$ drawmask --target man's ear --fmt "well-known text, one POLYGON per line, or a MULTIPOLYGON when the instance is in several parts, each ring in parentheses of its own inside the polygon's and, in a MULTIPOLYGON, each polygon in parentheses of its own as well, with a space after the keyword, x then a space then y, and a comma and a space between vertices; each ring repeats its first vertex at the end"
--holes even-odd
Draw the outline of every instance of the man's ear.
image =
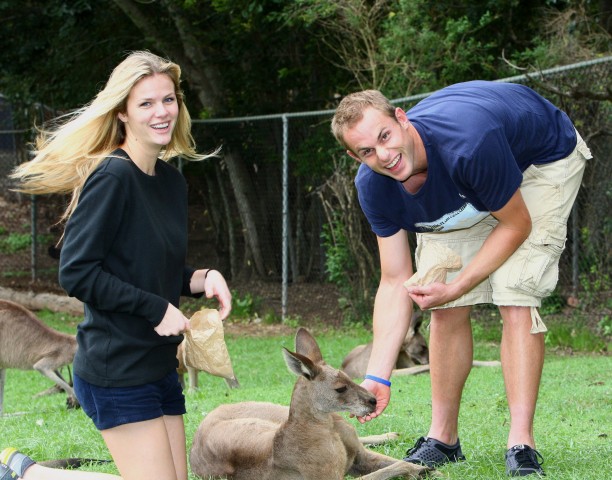
POLYGON ((358 162, 361 163, 361 159, 355 154, 350 150, 346 150, 346 152, 347 154, 358 162))
POLYGON ((405 111, 399 107, 398 106, 395 110, 395 116, 396 120, 401 124, 399 125, 405 126, 408 122, 409 121, 407 115, 405 111))

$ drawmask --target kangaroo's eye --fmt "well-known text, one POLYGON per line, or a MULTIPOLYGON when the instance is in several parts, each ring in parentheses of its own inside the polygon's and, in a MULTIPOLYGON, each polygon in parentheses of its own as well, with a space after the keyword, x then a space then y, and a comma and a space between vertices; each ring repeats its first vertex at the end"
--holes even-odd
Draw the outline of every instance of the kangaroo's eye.
POLYGON ((348 388, 346 386, 342 386, 344 387, 341 387, 334 390, 338 393, 342 393, 346 392, 348 388))

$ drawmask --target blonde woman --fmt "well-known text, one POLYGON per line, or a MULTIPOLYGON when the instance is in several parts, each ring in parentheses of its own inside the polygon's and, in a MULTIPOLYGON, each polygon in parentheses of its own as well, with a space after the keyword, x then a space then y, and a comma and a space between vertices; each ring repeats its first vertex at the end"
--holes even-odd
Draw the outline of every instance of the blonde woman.
MULTIPOLYGON (((74 387, 81 406, 100 431, 122 477, 127 480, 152 479, 187 480, 186 442, 184 426, 185 400, 177 378, 177 347, 190 323, 178 308, 180 295, 202 295, 219 300, 221 318, 225 320, 231 309, 231 296, 224 277, 218 271, 210 269, 195 270, 185 264, 187 244, 187 189, 183 176, 166 161, 178 154, 194 160, 206 157, 196 153, 190 130, 191 123, 180 88, 180 67, 149 52, 133 52, 115 68, 104 88, 91 103, 69 117, 54 131, 40 134, 35 159, 17 168, 11 176, 17 180, 21 191, 35 194, 72 192, 71 201, 64 215, 67 220, 61 254, 59 280, 66 292, 84 302, 86 316, 76 332, 79 346, 74 362, 74 387)), ((18 452, 7 450, 0 460, 25 480, 61 478, 102 478, 94 473, 45 469, 18 452)))

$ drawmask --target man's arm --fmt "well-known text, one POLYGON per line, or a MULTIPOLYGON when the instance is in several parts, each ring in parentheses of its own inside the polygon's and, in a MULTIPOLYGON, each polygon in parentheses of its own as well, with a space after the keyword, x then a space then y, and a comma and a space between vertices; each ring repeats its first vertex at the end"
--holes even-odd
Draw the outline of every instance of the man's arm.
POLYGON ((411 297, 422 309, 426 309, 441 305, 456 299, 468 292, 486 278, 506 261, 528 237, 531 230, 531 217, 519 189, 517 190, 503 208, 491 213, 499 222, 484 242, 480 250, 474 258, 450 284, 436 283, 424 286, 414 286, 407 289, 411 297))
MULTIPOLYGON (((389 380, 392 371, 395 367, 397 356, 409 326, 412 313, 412 302, 403 284, 413 273, 409 242, 407 234, 403 229, 393 236, 384 238, 378 236, 378 242, 381 270, 381 278, 374 304, 373 321, 373 346, 367 370, 367 374, 389 380)), ((362 385, 377 396, 377 407, 375 412, 358 420, 362 422, 378 416, 386 407, 390 398, 390 388, 380 383, 370 380, 365 380, 362 385)))

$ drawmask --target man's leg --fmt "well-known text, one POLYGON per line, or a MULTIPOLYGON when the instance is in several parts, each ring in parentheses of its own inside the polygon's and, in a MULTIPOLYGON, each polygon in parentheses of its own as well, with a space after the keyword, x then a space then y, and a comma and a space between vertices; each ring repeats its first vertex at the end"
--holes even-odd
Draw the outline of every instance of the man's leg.
POLYGON ((531 334, 530 330, 532 325, 530 307, 521 307, 499 306, 500 312, 503 319, 503 331, 501 347, 501 359, 507 398, 511 420, 510 430, 508 440, 508 448, 521 444, 526 444, 535 449, 535 441, 533 433, 533 424, 537 399, 544 359, 544 337, 543 333, 531 334))
POLYGON ((471 369, 473 357, 473 342, 470 318, 470 306, 433 310, 431 318, 429 352, 432 394, 432 421, 428 436, 449 445, 454 445, 458 438, 458 417, 463 387, 471 369))

